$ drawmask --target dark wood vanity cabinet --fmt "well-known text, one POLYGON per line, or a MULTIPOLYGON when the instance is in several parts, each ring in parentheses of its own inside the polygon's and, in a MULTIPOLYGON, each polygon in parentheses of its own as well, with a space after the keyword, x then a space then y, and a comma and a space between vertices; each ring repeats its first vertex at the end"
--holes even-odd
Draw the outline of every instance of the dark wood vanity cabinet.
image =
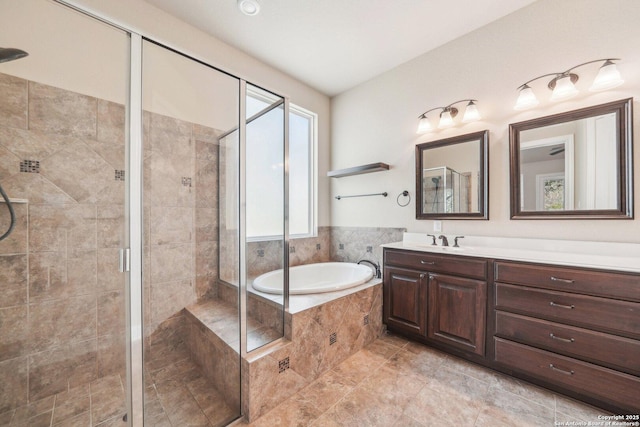
POLYGON ((485 348, 485 340, 486 298, 487 282, 479 280, 440 274, 430 274, 428 284, 428 326, 427 335, 429 339, 483 356, 485 348))
POLYGON ((423 272, 391 267, 385 267, 384 272, 383 304, 384 318, 388 328, 397 331, 419 336, 426 336, 427 321, 426 317, 427 309, 426 299, 427 295, 427 274, 423 272))
POLYGON ((384 257, 383 306, 383 320, 389 330, 406 334, 424 342, 459 350, 465 353, 484 356, 485 348, 487 300, 487 261, 465 257, 445 255, 435 255, 430 253, 385 249, 384 257))
POLYGON ((617 412, 640 413, 640 275, 504 261, 495 261, 495 296, 494 307, 495 332, 493 345, 495 366, 515 374, 617 412))
POLYGON ((640 414, 640 274, 493 259, 386 248, 384 252, 383 320, 389 330, 510 375, 526 380, 592 404, 617 414, 640 414))

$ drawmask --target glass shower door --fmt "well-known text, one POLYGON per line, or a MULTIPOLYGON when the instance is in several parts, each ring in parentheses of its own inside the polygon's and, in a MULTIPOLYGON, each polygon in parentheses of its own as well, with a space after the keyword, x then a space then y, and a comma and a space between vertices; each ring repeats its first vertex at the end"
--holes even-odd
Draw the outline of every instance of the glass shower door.
POLYGON ((245 184, 246 192, 246 233, 245 237, 247 286, 246 299, 246 347, 249 352, 284 336, 285 284, 288 273, 288 221, 286 216, 287 186, 286 141, 288 117, 287 104, 284 98, 247 83, 246 98, 245 184), (263 274, 276 271, 270 278, 269 292, 256 291, 252 281, 263 274))
MULTIPOLYGON (((97 425, 101 423, 120 423, 126 412, 126 291, 125 274, 119 271, 118 260, 119 249, 125 246, 125 195, 128 172, 125 162, 129 34, 52 2, 30 1, 26 2, 4 2, 0 16, 3 45, 25 50, 29 56, 0 63, 0 184, 6 192, 15 212, 15 224, 11 232, 0 244, 0 425, 97 425)), ((0 204, 0 234, 4 234, 12 222, 4 199, 0 204)))
POLYGON ((239 80, 215 69, 145 39, 142 46, 143 152, 144 174, 143 225, 144 345, 145 395, 145 423, 177 426, 192 425, 223 426, 240 415, 240 371, 238 290, 219 288, 218 281, 218 252, 227 253, 231 248, 219 243, 218 226, 219 134, 238 126, 239 96, 239 80))

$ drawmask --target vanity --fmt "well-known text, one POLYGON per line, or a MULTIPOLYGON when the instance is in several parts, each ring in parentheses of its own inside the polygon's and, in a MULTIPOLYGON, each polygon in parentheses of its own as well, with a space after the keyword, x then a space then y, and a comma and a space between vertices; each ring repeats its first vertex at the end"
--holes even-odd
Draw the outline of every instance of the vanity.
POLYGON ((460 248, 435 246, 426 234, 406 233, 403 242, 384 245, 383 320, 389 330, 479 364, 587 402, 619 414, 640 413, 640 244, 589 242, 466 236, 460 248))
MULTIPOLYGON (((402 242, 384 245, 383 320, 389 330, 479 364, 584 401, 618 414, 640 414, 640 244, 495 237, 465 236, 460 246, 446 243, 455 236, 436 236, 406 232, 402 242)), ((509 124, 510 220, 633 220, 633 165, 632 98, 509 124)), ((416 220, 489 220, 489 167, 488 162, 489 130, 416 144, 416 220)))

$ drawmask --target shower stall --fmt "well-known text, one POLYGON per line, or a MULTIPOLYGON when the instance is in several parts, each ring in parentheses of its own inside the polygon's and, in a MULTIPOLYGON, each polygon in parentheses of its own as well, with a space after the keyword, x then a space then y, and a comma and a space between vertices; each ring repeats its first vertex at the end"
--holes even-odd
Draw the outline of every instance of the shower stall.
POLYGON ((283 316, 287 302, 286 277, 283 281, 284 298, 270 302, 267 310, 252 298, 248 281, 255 273, 248 267, 256 241, 255 233, 247 228, 261 211, 275 224, 266 254, 275 268, 288 268, 287 179, 287 100, 179 51, 57 1, 31 0, 12 3, 0 17, 5 43, 26 53, 5 52, 10 60, 0 63, 0 184, 8 198, 0 203, 0 254, 0 425, 195 425, 222 426, 241 416, 241 360, 248 352, 284 335, 283 316))
POLYGON ((466 213, 471 212, 470 183, 470 173, 461 173, 447 166, 440 166, 442 167, 427 168, 423 170, 423 187, 424 212, 435 213, 466 213))

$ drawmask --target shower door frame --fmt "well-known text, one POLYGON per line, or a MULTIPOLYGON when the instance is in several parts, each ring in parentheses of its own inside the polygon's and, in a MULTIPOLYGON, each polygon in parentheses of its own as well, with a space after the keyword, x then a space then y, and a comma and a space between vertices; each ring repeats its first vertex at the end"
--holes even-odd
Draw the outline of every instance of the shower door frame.
MULTIPOLYGON (((261 87, 217 67, 163 41, 145 36, 144 32, 106 16, 101 12, 87 7, 72 0, 51 0, 57 3, 125 32, 129 37, 129 83, 126 110, 125 175, 125 243, 126 247, 121 249, 120 268, 126 275, 126 289, 128 293, 126 300, 127 332, 126 352, 127 374, 126 397, 128 426, 140 427, 144 426, 143 311, 143 246, 142 242, 143 218, 143 169, 142 46, 145 40, 167 49, 238 80, 239 84, 239 106, 238 117, 240 140, 240 154, 246 153, 246 113, 244 109, 247 83, 261 87)), ((239 357, 246 355, 246 329, 247 325, 245 301, 247 291, 246 276, 246 214, 245 163, 244 156, 240 155, 239 173, 240 177, 239 224, 240 229, 239 268, 240 285, 239 293, 240 351, 239 357)), ((284 293, 284 312, 289 309, 289 201, 289 97, 278 95, 284 99, 284 177, 283 181, 284 209, 283 221, 284 229, 283 243, 284 293)), ((242 385, 241 376, 238 380, 242 385)))

